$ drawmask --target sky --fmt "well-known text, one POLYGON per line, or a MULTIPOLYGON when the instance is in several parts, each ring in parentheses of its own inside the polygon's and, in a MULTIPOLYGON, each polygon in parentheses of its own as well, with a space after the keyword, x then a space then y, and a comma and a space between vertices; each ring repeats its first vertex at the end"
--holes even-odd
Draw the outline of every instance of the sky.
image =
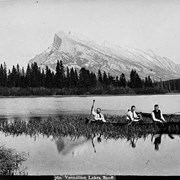
POLYGON ((0 0, 0 63, 6 62, 6 63, 9 68, 18 63, 22 66, 26 67, 29 60, 52 45, 54 34, 59 31, 70 32, 73 34, 80 34, 100 44, 107 41, 113 44, 128 47, 132 47, 142 49, 151 49, 156 53, 164 57, 168 57, 173 61, 180 64, 180 0, 0 0))

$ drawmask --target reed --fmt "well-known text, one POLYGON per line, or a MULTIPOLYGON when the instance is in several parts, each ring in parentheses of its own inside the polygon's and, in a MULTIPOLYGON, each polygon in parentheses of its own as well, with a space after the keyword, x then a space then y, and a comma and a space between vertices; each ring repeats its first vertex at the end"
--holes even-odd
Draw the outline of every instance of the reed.
MULTIPOLYGON (((153 133, 159 133, 161 130, 159 126, 151 124, 145 124, 141 125, 137 124, 126 126, 128 125, 122 126, 116 126, 112 124, 86 124, 86 119, 90 116, 86 115, 61 115, 57 117, 51 117, 45 118, 37 117, 31 118, 26 122, 20 119, 15 119, 9 123, 5 120, 0 122, 0 130, 8 135, 13 135, 17 136, 22 135, 29 135, 30 137, 34 137, 40 135, 47 136, 47 137, 51 136, 55 137, 60 136, 68 136, 77 137, 84 136, 88 138, 92 136, 92 134, 100 134, 108 139, 111 138, 121 139, 124 138, 128 139, 132 137, 145 137, 153 133)), ((106 115, 109 121, 114 122, 125 121, 125 118, 120 116, 114 116, 106 115)), ((179 132, 179 127, 171 127, 171 129, 175 128, 179 132)), ((146 119, 147 123, 151 119, 146 119)))

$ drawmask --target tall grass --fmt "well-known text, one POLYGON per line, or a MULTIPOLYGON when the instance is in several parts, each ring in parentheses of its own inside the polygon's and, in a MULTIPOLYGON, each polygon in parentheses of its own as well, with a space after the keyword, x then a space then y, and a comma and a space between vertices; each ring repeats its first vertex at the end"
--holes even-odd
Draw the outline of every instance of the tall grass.
POLYGON ((22 153, 18 153, 14 150, 9 148, 10 149, 3 147, 5 146, 0 146, 0 175, 25 175, 26 173, 26 167, 23 167, 21 166, 23 161, 25 161, 27 157, 26 154, 22 153))
MULTIPOLYGON (((45 118, 37 117, 29 118, 28 122, 22 121, 21 119, 17 119, 9 123, 5 120, 0 122, 0 130, 8 135, 28 135, 34 137, 40 134, 48 137, 51 136, 55 137, 60 136, 67 136, 78 137, 83 136, 87 138, 91 137, 93 133, 94 134, 99 134, 103 135, 106 139, 113 138, 123 138, 128 139, 135 136, 139 138, 148 136, 149 134, 162 133, 167 133, 173 130, 173 132, 180 133, 180 127, 176 124, 167 126, 169 127, 163 127, 162 125, 145 123, 143 124, 137 123, 131 124, 128 126, 124 124, 118 125, 120 124, 114 124, 90 123, 86 124, 86 118, 90 117, 87 115, 60 115, 62 116, 45 118)), ((124 117, 116 116, 109 116, 105 115, 109 118, 109 121, 117 122, 119 121, 123 122, 125 121, 124 117)), ((145 121, 150 122, 150 118, 145 121)))

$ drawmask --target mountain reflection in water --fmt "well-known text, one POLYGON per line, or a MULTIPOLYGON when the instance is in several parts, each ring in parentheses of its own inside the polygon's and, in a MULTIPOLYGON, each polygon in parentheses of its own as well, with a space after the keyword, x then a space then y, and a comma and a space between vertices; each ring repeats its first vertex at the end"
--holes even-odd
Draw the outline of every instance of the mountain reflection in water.
MULTIPOLYGON (((179 123, 172 123, 166 126, 155 124, 136 124, 118 126, 110 124, 85 124, 88 115, 57 115, 59 116, 39 117, 23 117, 1 118, 0 123, 0 130, 1 140, 7 143, 9 147, 18 148, 19 152, 25 151, 25 152, 30 154, 25 162, 25 166, 27 166, 27 171, 31 174, 41 172, 44 174, 58 173, 59 171, 58 166, 65 166, 62 173, 67 173, 69 168, 73 174, 76 170, 80 173, 85 172, 87 173, 90 167, 92 167, 92 172, 100 173, 107 172, 119 172, 117 166, 121 166, 120 161, 125 165, 124 173, 128 165, 124 162, 134 158, 134 163, 136 162, 139 169, 142 169, 141 165, 143 160, 141 157, 142 152, 145 160, 144 164, 150 166, 154 159, 162 157, 156 155, 158 151, 162 155, 166 156, 167 153, 172 155, 171 147, 175 151, 176 147, 178 152, 178 141, 180 133, 180 128, 179 123), (98 164, 96 168, 91 165, 95 163, 98 164), (103 168, 99 171, 95 171, 98 167, 103 168), (171 142, 175 142, 172 147, 171 142), (108 171, 111 167, 113 171, 108 171), (87 163, 82 165, 83 161, 87 163), (56 171, 52 170, 56 167, 56 171)), ((152 171, 158 165, 157 161, 152 167, 152 171)), ((120 117, 112 117, 111 120, 116 121, 120 117)), ((167 159, 167 166, 171 162, 167 159)), ((163 157, 161 161, 165 158, 163 157)))
POLYGON ((147 136, 151 136, 151 141, 154 145, 156 150, 158 150, 161 143, 162 135, 167 134, 169 138, 174 139, 173 134, 180 135, 180 128, 178 123, 172 123, 167 126, 161 126, 154 124, 136 124, 128 126, 127 125, 121 126, 114 126, 110 124, 86 124, 85 121, 87 115, 61 115, 57 117, 33 117, 22 119, 17 117, 10 119, 1 119, 0 124, 0 131, 5 133, 8 135, 13 135, 17 136, 25 134, 35 139, 40 134, 48 137, 52 136, 57 146, 58 153, 65 155, 71 152, 73 153, 73 149, 80 148, 91 145, 93 147, 93 151, 96 152, 94 141, 95 140, 100 143, 103 137, 104 140, 112 139, 116 140, 121 139, 126 139, 130 144, 132 148, 135 148, 139 138, 143 138, 145 140, 147 136))
POLYGON ((95 140, 99 143, 101 142, 101 135, 100 135, 96 138, 95 134, 94 136, 93 134, 92 137, 88 138, 82 137, 82 136, 78 138, 63 137, 59 137, 55 138, 55 142, 57 147, 58 153, 63 155, 65 156, 71 153, 74 158, 78 153, 82 152, 81 153, 87 149, 92 149, 94 153, 96 153, 95 140))

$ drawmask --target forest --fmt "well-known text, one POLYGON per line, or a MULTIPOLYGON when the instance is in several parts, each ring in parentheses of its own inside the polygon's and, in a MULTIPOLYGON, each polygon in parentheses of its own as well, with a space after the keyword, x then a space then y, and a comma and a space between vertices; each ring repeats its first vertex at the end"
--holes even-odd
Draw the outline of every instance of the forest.
POLYGON ((56 70, 52 71, 47 65, 45 69, 38 67, 37 63, 28 64, 26 69, 20 67, 19 65, 13 66, 11 70, 7 68, 5 63, 0 65, 0 96, 17 96, 40 95, 100 95, 111 94, 115 95, 122 94, 154 94, 175 93, 180 92, 180 79, 177 79, 165 81, 153 81, 150 76, 149 76, 144 79, 142 79, 136 71, 132 69, 128 78, 123 73, 118 76, 114 77, 110 74, 103 71, 103 72, 99 69, 97 73, 91 72, 84 67, 82 67, 78 72, 76 69, 67 67, 65 68, 62 61, 57 61, 56 70))

